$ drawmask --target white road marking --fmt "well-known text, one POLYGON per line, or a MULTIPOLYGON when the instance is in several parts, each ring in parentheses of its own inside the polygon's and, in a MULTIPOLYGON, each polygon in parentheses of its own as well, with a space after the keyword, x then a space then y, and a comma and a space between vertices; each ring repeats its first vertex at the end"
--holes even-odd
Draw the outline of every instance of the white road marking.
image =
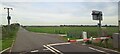
POLYGON ((46 46, 48 46, 52 49, 61 54, 64 54, 58 50, 54 48, 49 45, 46 46))
POLYGON ((0 53, 1 54, 6 51, 10 49, 12 47, 8 47, 10 48, 5 49, 2 51, 0 53))
POLYGON ((33 50, 35 51, 30 51, 33 52, 38 52, 40 50, 33 50))
POLYGON ((14 39, 13 41, 9 52, 12 52, 12 49, 14 45, 15 41, 14 39))
POLYGON ((67 43, 61 43, 49 44, 48 45, 52 46, 61 45, 70 44, 70 42, 65 42, 67 43))
POLYGON ((51 46, 61 45, 70 44, 70 42, 65 42, 67 43, 58 43, 45 45, 42 46, 48 49, 42 49, 45 50, 49 50, 54 53, 56 54, 60 53, 58 54, 63 54, 63 53, 56 49, 51 46))
POLYGON ((120 53, 120 52, 110 49, 99 47, 105 50, 108 50, 113 52, 120 53))
POLYGON ((48 49, 42 49, 45 51, 50 50, 48 49))
POLYGON ((59 54, 45 45, 42 46, 46 48, 47 48, 47 49, 56 54, 59 54))
POLYGON ((96 49, 92 47, 90 47, 88 48, 99 52, 105 53, 108 54, 110 54, 106 52, 101 50, 96 49))
POLYGON ((66 35, 59 35, 63 37, 66 36, 68 35, 66 35))

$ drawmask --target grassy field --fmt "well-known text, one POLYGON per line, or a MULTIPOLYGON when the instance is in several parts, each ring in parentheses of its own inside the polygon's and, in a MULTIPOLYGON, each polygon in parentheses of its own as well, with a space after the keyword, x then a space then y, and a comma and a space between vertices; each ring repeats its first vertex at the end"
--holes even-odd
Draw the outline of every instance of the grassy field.
MULTIPOLYGON (((28 31, 31 31, 31 32, 40 32, 40 33, 51 33, 51 34, 68 34, 74 36, 75 36, 69 39, 76 39, 76 38, 73 38, 77 36, 78 37, 82 35, 82 32, 83 30, 85 31, 88 32, 88 37, 91 37, 92 36, 92 37, 98 37, 98 32, 99 32, 98 27, 25 27, 25 29, 27 29, 28 31), (73 34, 74 34, 74 35, 73 34)), ((108 36, 112 36, 113 33, 117 33, 118 32, 118 27, 106 27, 107 34, 108 36)), ((100 45, 100 41, 97 42, 93 42, 93 45, 100 46, 100 47, 105 47, 105 43, 103 43, 100 45)), ((108 40, 108 47, 107 48, 111 48, 112 49, 114 47, 112 46, 112 39, 110 39, 108 40)), ((64 37, 63 40, 67 40, 67 37, 64 37)), ((77 38, 78 39, 78 38, 77 38)))
POLYGON ((11 46, 13 41, 14 39, 15 41, 17 30, 18 32, 19 26, 17 25, 10 25, 10 29, 8 29, 8 26, 2 26, 2 40, 1 39, 0 41, 2 41, 2 44, 1 43, 0 45, 2 45, 2 51, 3 50, 11 46))

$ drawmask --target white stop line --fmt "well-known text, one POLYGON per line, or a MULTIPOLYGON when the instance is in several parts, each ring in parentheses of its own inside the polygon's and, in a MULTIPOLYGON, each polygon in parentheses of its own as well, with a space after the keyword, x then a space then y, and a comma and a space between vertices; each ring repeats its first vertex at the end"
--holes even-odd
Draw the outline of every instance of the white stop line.
POLYGON ((69 42, 65 42, 67 43, 61 43, 49 44, 47 44, 51 46, 62 45, 66 45, 71 43, 69 42))
POLYGON ((70 44, 70 42, 65 42, 67 43, 57 43, 45 45, 42 46, 46 48, 47 48, 47 49, 56 54, 64 54, 62 52, 52 47, 52 46, 63 45, 70 44))
POLYGON ((58 50, 54 48, 49 45, 43 45, 43 47, 47 48, 47 49, 56 54, 64 54, 58 50))

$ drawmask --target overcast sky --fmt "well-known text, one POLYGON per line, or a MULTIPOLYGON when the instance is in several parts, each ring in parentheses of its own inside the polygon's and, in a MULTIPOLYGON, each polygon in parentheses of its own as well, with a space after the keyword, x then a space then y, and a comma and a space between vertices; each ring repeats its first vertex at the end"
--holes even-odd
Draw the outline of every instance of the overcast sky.
MULTIPOLYGON (((2 8, 6 7, 10 7, 14 9, 9 12, 11 13, 10 16, 12 17, 11 22, 13 23, 18 22, 23 25, 52 25, 69 24, 75 24, 73 25, 80 24, 97 24, 98 22, 94 20, 92 20, 92 18, 91 14, 92 10, 98 10, 103 12, 103 22, 101 23, 106 24, 108 24, 117 25, 118 17, 118 3, 116 2, 110 2, 112 0, 107 0, 108 2, 101 2, 97 0, 96 1, 98 2, 74 2, 71 0, 69 0, 73 2, 34 2, 30 0, 32 2, 6 2, 6 0, 4 0, 0 5, 1 6, 3 7, 0 7, 2 11, 2 13, 0 11, 0 15, 1 13, 2 15, 1 20, 2 18, 2 24, 7 24, 7 18, 6 20, 7 13, 6 15, 7 11, 2 8)), ((114 0, 116 1, 118 0, 114 0)))

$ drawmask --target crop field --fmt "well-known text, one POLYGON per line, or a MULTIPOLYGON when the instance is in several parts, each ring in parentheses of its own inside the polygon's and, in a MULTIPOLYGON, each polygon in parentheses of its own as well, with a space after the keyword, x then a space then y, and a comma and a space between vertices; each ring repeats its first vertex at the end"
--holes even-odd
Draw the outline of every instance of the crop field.
MULTIPOLYGON (((79 35, 83 35, 82 34, 83 29, 84 31, 88 32, 88 36, 93 36, 94 37, 98 36, 99 31, 98 33, 99 30, 98 27, 25 27, 25 29, 29 30, 27 31, 35 32, 46 33, 57 34, 61 34, 74 33, 79 33, 79 35)), ((118 32, 118 27, 106 27, 106 29, 108 36, 112 36, 112 34, 118 32)))

